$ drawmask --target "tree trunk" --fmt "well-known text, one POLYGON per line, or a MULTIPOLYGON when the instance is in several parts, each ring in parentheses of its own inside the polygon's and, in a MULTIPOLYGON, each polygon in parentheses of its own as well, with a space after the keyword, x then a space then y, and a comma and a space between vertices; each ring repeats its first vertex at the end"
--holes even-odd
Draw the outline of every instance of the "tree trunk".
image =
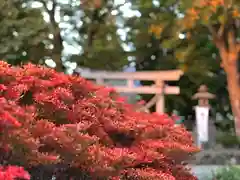
POLYGON ((65 69, 64 69, 61 58, 62 58, 61 54, 59 53, 54 52, 53 56, 52 54, 52 59, 56 64, 55 70, 59 72, 64 72, 65 69))
POLYGON ((240 89, 239 74, 238 70, 239 50, 239 46, 237 42, 236 43, 236 38, 234 32, 230 29, 227 34, 227 41, 224 40, 223 37, 218 37, 214 36, 214 40, 216 45, 219 50, 222 62, 222 66, 226 73, 227 77, 227 85, 229 96, 230 101, 233 115, 235 124, 235 131, 237 136, 240 137, 240 89))
POLYGON ((237 60, 232 63, 228 63, 225 68, 224 68, 227 75, 227 84, 229 95, 231 105, 234 118, 235 123, 235 127, 236 135, 240 137, 240 98, 239 89, 240 91, 239 77, 238 68, 237 70, 238 65, 237 60))
POLYGON ((58 28, 56 28, 53 43, 54 47, 52 57, 53 60, 56 64, 56 68, 55 66, 56 71, 60 72, 64 72, 65 69, 62 62, 62 57, 63 43, 62 45, 63 41, 60 33, 60 29, 58 28))

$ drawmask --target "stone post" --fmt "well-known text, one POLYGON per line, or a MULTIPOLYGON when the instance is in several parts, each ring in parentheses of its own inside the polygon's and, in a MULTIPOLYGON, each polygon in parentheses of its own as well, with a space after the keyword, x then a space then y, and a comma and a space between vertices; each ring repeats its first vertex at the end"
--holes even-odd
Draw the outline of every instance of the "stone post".
POLYGON ((196 125, 197 139, 197 145, 201 148, 203 148, 202 144, 207 144, 209 140, 209 111, 210 109, 209 100, 215 98, 215 95, 208 92, 208 89, 206 85, 201 85, 197 93, 193 95, 192 99, 194 100, 198 100, 198 104, 195 108, 196 125))

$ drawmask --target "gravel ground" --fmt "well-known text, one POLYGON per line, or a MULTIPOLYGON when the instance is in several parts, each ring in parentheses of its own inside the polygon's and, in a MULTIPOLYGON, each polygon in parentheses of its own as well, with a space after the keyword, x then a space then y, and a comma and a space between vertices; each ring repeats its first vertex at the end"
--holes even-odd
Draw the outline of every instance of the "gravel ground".
POLYGON ((198 178, 200 180, 207 180, 207 178, 211 178, 214 171, 216 171, 216 169, 223 167, 225 166, 209 165, 201 165, 195 166, 193 165, 189 167, 193 168, 192 169, 193 174, 195 174, 198 178))

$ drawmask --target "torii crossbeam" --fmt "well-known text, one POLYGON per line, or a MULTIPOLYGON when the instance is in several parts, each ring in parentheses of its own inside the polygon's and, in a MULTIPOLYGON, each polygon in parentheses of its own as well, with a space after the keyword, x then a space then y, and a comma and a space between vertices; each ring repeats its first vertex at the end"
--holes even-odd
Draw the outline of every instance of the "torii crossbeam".
POLYGON ((156 104, 156 112, 162 114, 160 113, 164 113, 165 104, 164 101, 164 95, 172 94, 176 95, 180 93, 180 88, 176 86, 169 86, 164 83, 167 81, 178 81, 183 74, 183 71, 179 70, 156 71, 149 71, 127 72, 120 72, 98 71, 84 71, 83 69, 79 69, 81 70, 77 71, 81 76, 87 79, 91 80, 95 80, 97 84, 104 85, 110 85, 105 82, 108 80, 124 80, 128 83, 124 86, 113 86, 116 90, 117 92, 124 93, 150 94, 154 94, 158 95, 158 98, 156 104), (134 81, 137 81, 135 80, 144 81, 151 81, 155 82, 155 84, 150 86, 140 86, 138 87, 134 85, 134 81))

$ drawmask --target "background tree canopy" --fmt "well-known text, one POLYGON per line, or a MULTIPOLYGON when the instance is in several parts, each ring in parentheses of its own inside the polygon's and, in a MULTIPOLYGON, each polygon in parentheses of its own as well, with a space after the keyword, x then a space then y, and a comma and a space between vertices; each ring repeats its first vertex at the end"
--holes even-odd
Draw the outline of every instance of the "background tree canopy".
MULTIPOLYGON (((193 113, 192 107, 195 103, 190 99, 199 86, 204 83, 209 87, 210 91, 216 94, 217 98, 213 103, 214 112, 218 114, 217 119, 233 119, 230 115, 231 109, 229 103, 226 86, 227 86, 226 74, 220 65, 221 58, 219 54, 219 50, 212 39, 211 33, 205 24, 216 25, 223 21, 223 17, 221 13, 212 17, 209 9, 201 9, 202 17, 196 21, 196 17, 192 8, 199 1, 151 0, 128 1, 98 0, 85 1, 75 0, 23 0, 19 1, 7 0, 0 3, 2 11, 0 12, 2 27, 0 31, 0 55, 2 59, 6 59, 10 63, 15 65, 30 61, 37 64, 46 64, 56 68, 57 70, 69 73, 77 66, 82 66, 94 69, 111 70, 120 70, 126 65, 136 66, 136 70, 161 70, 181 68, 186 73, 176 85, 180 86, 182 93, 178 96, 168 96, 166 100, 166 109, 170 114, 173 109, 179 110, 180 114, 186 117, 193 113), (211 16, 212 19, 206 19, 205 15, 211 16)), ((239 17, 238 10, 238 6, 231 6, 234 13, 234 17, 239 17)), ((211 7, 220 6, 218 1, 208 1, 213 3, 211 7)), ((152 98, 147 96, 142 96, 146 100, 152 98)))
POLYGON ((214 103, 214 111, 218 113, 219 120, 220 118, 227 119, 231 118, 229 115, 230 109, 227 94, 225 73, 220 66, 220 60, 217 49, 209 36, 210 35, 208 31, 200 25, 186 33, 179 33, 179 29, 178 20, 184 15, 177 10, 177 1, 137 1, 132 4, 132 8, 139 11, 142 15, 139 17, 133 17, 126 20, 125 26, 129 29, 127 39, 128 43, 133 45, 134 47, 131 52, 135 59, 138 70, 159 70, 180 68, 186 73, 177 84, 181 89, 181 96, 167 96, 167 107, 168 111, 175 109, 179 110, 182 115, 186 116, 193 113, 192 107, 194 104, 192 103, 191 96, 196 92, 198 87, 202 84, 207 84, 211 92, 215 93, 218 96, 214 103))

